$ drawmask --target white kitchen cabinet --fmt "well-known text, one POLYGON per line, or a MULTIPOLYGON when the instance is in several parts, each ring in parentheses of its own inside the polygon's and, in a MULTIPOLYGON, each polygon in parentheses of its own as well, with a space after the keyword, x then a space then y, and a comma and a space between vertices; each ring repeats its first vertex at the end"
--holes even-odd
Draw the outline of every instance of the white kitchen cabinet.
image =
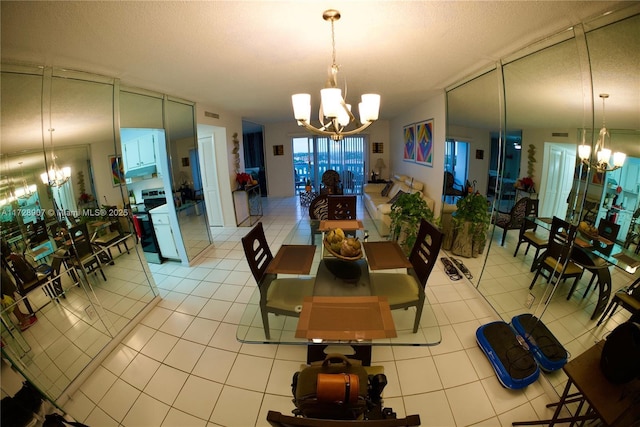
POLYGON ((156 162, 154 135, 148 135, 123 142, 123 152, 124 166, 126 171, 132 170, 149 166, 155 166, 156 162))
POLYGON ((152 209, 149 212, 162 258, 163 257, 173 259, 180 259, 177 248, 174 234, 170 222, 168 209, 168 205, 166 204, 152 209))

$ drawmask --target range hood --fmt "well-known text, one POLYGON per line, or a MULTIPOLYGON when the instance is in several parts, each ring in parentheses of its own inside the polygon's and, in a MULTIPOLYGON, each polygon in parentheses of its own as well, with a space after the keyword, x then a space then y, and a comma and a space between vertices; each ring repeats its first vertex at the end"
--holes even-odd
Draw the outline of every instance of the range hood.
POLYGON ((156 165, 148 165, 138 168, 130 169, 125 172, 125 178, 129 178, 140 177, 154 174, 157 172, 156 165))

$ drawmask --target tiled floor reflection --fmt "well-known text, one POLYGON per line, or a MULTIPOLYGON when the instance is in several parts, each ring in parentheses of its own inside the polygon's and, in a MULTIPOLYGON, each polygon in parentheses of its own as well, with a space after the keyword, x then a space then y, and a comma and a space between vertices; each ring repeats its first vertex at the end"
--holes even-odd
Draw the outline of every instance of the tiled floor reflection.
MULTIPOLYGON (((91 426, 267 426, 266 414, 269 409, 288 413, 293 409, 290 385, 292 375, 307 357, 303 346, 241 344, 234 338, 239 317, 256 286, 245 260, 240 241, 249 228, 212 228, 214 243, 203 251, 190 269, 173 262, 150 266, 163 299, 129 335, 81 387, 65 408, 73 417, 91 426)), ((510 426, 512 421, 551 417, 551 411, 544 406, 552 400, 545 392, 548 384, 542 378, 524 390, 514 391, 501 387, 488 361, 475 342, 475 330, 482 324, 498 319, 497 315, 467 280, 451 281, 438 262, 428 282, 427 294, 441 328, 442 344, 432 347, 376 347, 373 351, 374 363, 384 367, 389 383, 385 391, 385 406, 393 408, 399 415, 419 413, 424 426, 510 426)), ((487 266, 485 294, 506 313, 521 311, 528 284, 530 256, 513 258, 513 240, 517 233, 512 232, 504 249, 494 244, 487 266)), ((586 332, 591 325, 581 314, 590 315, 590 299, 578 300, 579 290, 570 302, 558 295, 558 305, 548 309, 550 327, 564 338, 574 338, 569 347, 574 355, 600 335, 586 332)), ((300 208, 297 198, 265 198, 263 222, 269 242, 274 253, 298 220, 308 218, 307 208, 300 208)), ((550 376, 553 386, 562 383, 563 374, 550 376)), ((606 327, 613 325, 626 315, 620 313, 606 327)), ((616 285, 624 280, 616 277, 616 285)), ((467 260, 474 267, 475 260, 467 260)))

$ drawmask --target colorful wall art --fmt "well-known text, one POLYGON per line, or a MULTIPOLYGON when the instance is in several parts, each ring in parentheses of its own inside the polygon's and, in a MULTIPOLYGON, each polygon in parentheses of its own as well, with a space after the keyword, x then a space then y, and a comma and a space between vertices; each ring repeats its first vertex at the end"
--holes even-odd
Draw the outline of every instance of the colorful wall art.
POLYGON ((415 161, 415 141, 416 143, 415 124, 410 124, 412 125, 404 126, 404 151, 403 160, 412 162, 415 161))
POLYGON ((416 129, 415 158, 416 163, 428 166, 433 167, 433 120, 431 119, 415 124, 416 129))

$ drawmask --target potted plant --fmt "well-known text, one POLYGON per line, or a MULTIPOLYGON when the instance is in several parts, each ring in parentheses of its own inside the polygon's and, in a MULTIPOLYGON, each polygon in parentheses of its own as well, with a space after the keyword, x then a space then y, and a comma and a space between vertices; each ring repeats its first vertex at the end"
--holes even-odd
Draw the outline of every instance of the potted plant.
POLYGON ((421 220, 433 221, 434 215, 427 205, 426 201, 421 197, 420 193, 401 193, 392 204, 389 216, 391 220, 390 227, 391 235, 392 239, 397 240, 405 253, 409 254, 416 240, 421 220))
POLYGON ((468 257, 476 257, 482 253, 486 242, 487 233, 490 223, 490 214, 488 210, 488 203, 486 198, 480 194, 476 192, 459 199, 456 204, 457 209, 452 215, 453 231, 454 235, 451 250, 453 254, 468 257))

